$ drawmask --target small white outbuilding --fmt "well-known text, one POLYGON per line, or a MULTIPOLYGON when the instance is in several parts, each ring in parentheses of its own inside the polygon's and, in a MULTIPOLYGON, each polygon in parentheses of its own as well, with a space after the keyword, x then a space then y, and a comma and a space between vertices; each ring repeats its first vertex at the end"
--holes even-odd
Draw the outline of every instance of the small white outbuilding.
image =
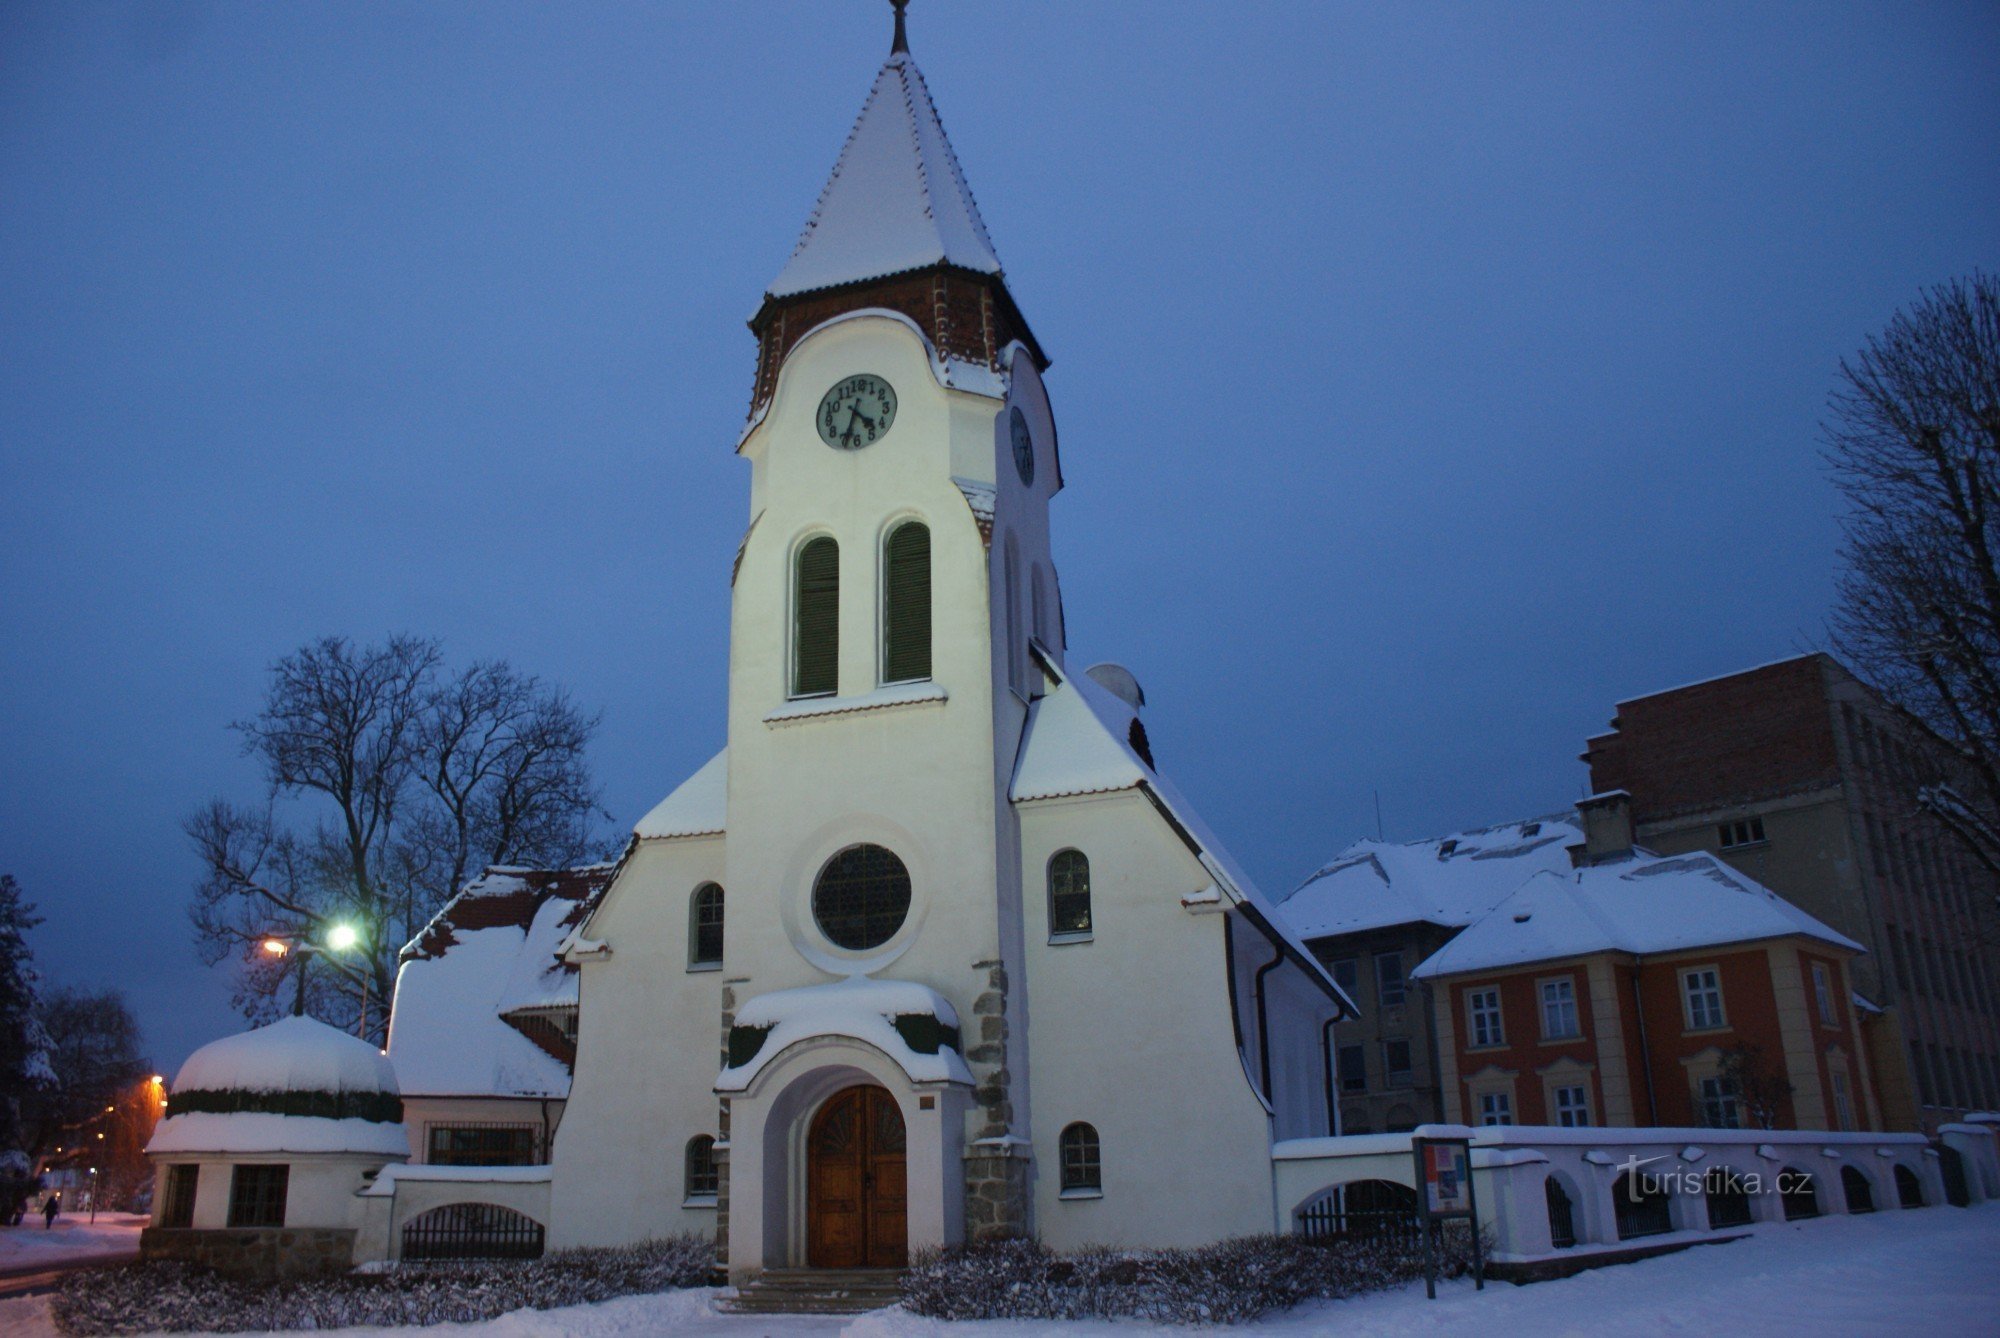
POLYGON ((173 1081, 165 1114, 146 1150, 158 1174, 153 1220, 140 1242, 144 1257, 187 1259, 240 1275, 286 1276, 351 1267, 360 1189, 386 1164, 408 1160, 409 1146, 394 1068, 378 1048, 310 1018, 296 1017, 211 1043, 191 1054, 173 1081))

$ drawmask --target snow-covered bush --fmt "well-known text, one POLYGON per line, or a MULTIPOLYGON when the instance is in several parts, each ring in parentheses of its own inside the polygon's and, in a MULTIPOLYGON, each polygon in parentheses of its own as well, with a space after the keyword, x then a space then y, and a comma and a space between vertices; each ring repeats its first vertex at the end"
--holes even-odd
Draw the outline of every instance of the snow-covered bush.
MULTIPOLYGON (((1185 1325, 1238 1323, 1309 1300, 1344 1297, 1421 1278, 1424 1255, 1419 1237, 1386 1235, 1318 1242, 1297 1236, 1246 1237, 1190 1249, 1139 1251, 1088 1250, 1058 1255, 1031 1241, 1015 1240, 920 1254, 903 1280, 903 1304, 914 1313, 940 1319, 1025 1319, 1055 1321, 1132 1318, 1185 1325)), ((1470 1237, 1462 1228, 1446 1231, 1440 1260, 1442 1275, 1455 1278, 1471 1269, 1470 1237)))
POLYGON ((238 1281, 192 1265, 162 1261, 70 1273, 53 1304, 57 1326, 68 1335, 94 1335, 192 1331, 215 1332, 324 1329, 351 1326, 423 1325, 483 1320, 520 1308, 548 1309, 703 1284, 715 1260, 711 1238, 688 1235, 624 1247, 563 1251, 535 1261, 406 1265, 378 1272, 279 1282, 238 1281))

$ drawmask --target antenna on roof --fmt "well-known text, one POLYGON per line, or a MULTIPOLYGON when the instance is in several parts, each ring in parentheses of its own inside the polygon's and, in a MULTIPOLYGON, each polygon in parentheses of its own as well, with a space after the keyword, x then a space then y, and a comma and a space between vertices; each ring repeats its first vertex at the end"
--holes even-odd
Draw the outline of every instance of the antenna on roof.
POLYGON ((909 52, 905 22, 905 10, 909 0, 890 0, 894 11, 894 35, 892 45, 892 55, 909 52))

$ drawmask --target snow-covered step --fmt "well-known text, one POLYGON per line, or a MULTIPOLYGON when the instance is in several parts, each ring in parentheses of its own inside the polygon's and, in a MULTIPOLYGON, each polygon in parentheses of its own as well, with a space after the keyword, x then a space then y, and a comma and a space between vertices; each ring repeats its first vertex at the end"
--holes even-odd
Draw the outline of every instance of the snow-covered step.
POLYGON ((817 1269, 766 1270, 735 1295, 717 1300, 716 1307, 726 1312, 761 1314, 788 1313, 854 1314, 895 1305, 900 1299, 900 1270, 886 1269, 821 1270, 817 1269))

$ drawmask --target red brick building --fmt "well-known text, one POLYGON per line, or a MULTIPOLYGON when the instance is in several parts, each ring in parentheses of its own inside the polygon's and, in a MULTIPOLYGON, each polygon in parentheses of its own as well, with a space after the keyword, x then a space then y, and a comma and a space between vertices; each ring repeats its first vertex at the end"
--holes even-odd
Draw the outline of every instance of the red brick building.
POLYGON ((1610 731, 1591 739, 1584 754, 1594 789, 1628 791, 1638 842, 1664 854, 1708 850, 1869 951, 1854 966, 1856 989, 1879 1010, 1864 1030, 1890 1128, 1933 1128, 1973 1110, 2000 1106, 2000 980, 1996 980, 1989 946, 2000 939, 1994 910, 1998 888, 1916 804, 1920 787, 1949 777, 1952 757, 1926 730, 1889 708, 1832 657, 1812 654, 1620 703, 1610 731))
POLYGON ((1661 858, 1615 842, 1625 797, 1611 794, 1583 805, 1595 861, 1565 873, 1541 873, 1434 954, 1413 974, 1431 984, 1446 1120, 1476 1124, 1754 1127, 1877 1130, 1884 1124, 1848 971, 1861 946, 1705 853, 1661 858))

